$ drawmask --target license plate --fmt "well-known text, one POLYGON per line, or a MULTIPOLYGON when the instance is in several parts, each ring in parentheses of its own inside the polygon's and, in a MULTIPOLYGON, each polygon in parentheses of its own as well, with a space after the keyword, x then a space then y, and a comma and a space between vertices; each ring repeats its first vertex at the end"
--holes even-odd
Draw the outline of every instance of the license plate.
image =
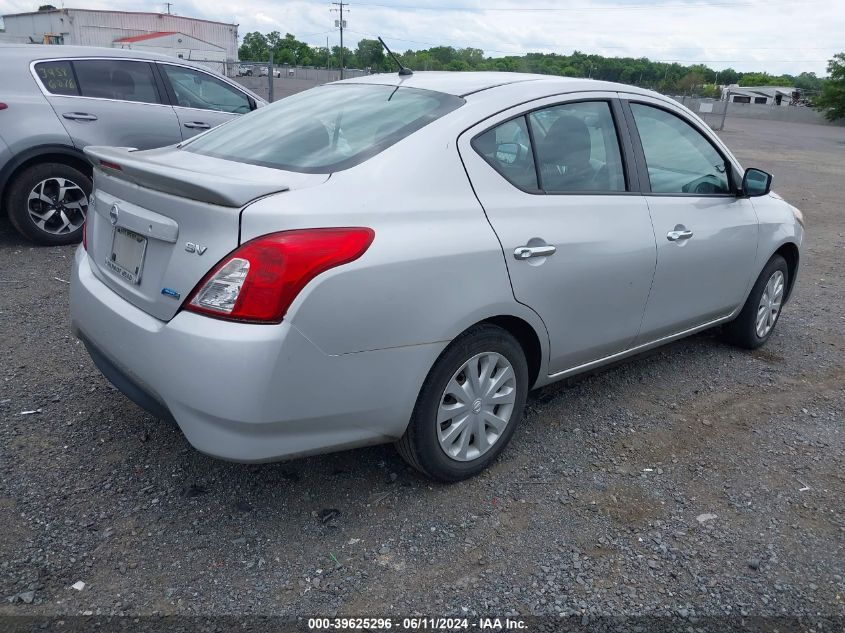
POLYGON ((105 263, 110 270, 132 284, 140 284, 141 275, 147 243, 147 238, 134 232, 117 226, 114 230, 111 252, 105 263))

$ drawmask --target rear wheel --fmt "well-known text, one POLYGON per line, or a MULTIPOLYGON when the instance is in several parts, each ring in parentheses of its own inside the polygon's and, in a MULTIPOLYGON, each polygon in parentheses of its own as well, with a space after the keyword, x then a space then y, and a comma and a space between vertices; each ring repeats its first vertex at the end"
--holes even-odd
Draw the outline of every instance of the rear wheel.
POLYGON ((86 174, 68 165, 60 163, 43 163, 28 167, 16 176, 10 186, 7 201, 8 213, 12 223, 21 234, 38 244, 47 245, 63 245, 78 242, 82 236, 82 228, 88 210, 92 181, 86 174))
POLYGON ((785 259, 779 255, 774 255, 759 276, 742 310, 735 320, 725 326, 723 335, 727 341, 740 347, 755 349, 763 345, 771 335, 780 315, 789 279, 789 271, 785 259))
POLYGON ((486 468, 506 446, 522 416, 528 387, 528 371, 525 356, 518 342, 506 331, 498 326, 482 325, 469 330, 457 339, 442 353, 429 373, 418 398, 408 429, 396 446, 407 463, 434 479, 451 482, 467 478, 486 468))

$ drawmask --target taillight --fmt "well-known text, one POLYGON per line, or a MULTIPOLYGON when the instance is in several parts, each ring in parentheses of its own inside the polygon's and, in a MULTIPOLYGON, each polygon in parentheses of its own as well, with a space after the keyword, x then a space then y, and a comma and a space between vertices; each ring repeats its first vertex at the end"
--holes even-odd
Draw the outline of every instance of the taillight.
POLYGON ((283 319, 291 303, 306 284, 320 274, 330 269, 353 261, 364 254, 374 239, 374 230, 362 227, 322 228, 286 231, 268 235, 249 241, 224 258, 202 279, 183 304, 184 309, 222 319, 259 323, 278 323, 283 319))

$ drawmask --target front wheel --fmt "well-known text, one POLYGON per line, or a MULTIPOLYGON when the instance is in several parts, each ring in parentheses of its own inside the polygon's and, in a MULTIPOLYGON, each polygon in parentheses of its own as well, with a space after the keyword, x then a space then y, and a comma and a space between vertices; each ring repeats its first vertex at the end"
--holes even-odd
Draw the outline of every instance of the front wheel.
POLYGON ((78 170, 63 163, 42 163, 27 168, 18 175, 10 185, 7 203, 9 216, 13 224, 22 235, 39 244, 52 246, 70 244, 81 241, 83 225, 88 209, 92 183, 90 177, 78 170))
POLYGON ((397 445, 398 451, 411 466, 434 479, 449 482, 465 479, 485 469, 506 446, 522 416, 528 389, 528 370, 524 352, 514 337, 498 326, 485 324, 468 330, 449 345, 434 364, 421 390, 407 430, 397 445))
POLYGON ((723 327, 725 339, 732 344, 749 349, 755 349, 763 345, 770 337, 780 315, 789 281, 789 270, 785 260, 779 255, 774 255, 766 265, 755 283, 743 308, 735 320, 723 327))

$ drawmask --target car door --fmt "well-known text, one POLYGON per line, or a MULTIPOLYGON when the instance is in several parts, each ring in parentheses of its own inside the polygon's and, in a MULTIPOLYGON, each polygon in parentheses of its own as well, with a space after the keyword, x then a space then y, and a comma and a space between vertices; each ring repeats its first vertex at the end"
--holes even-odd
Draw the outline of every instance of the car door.
POLYGON ((560 97, 543 100, 497 115, 463 134, 458 143, 472 185, 503 248, 515 298, 535 310, 545 322, 550 338, 549 372, 555 374, 621 352, 631 344, 638 333, 655 267, 655 243, 647 206, 638 189, 635 171, 625 166, 630 147, 617 101, 608 93, 581 93, 576 101, 564 101, 560 97))
POLYGON ((250 111, 255 108, 255 101, 245 93, 226 82, 206 72, 180 65, 158 62, 159 67, 181 126, 182 139, 186 139, 250 111))
POLYGON ((161 85, 156 79, 151 62, 107 58, 91 59, 68 59, 34 62, 33 67, 47 99, 62 122, 76 147, 81 148, 91 145, 119 146, 146 149, 174 144, 182 140, 176 115, 166 99, 161 85))
POLYGON ((633 97, 626 104, 635 148, 639 161, 644 193, 650 211, 657 243, 657 267, 638 343, 645 343, 708 323, 730 314, 743 301, 752 278, 758 238, 757 216, 750 200, 737 196, 737 168, 704 128, 678 108, 657 100, 633 97))

